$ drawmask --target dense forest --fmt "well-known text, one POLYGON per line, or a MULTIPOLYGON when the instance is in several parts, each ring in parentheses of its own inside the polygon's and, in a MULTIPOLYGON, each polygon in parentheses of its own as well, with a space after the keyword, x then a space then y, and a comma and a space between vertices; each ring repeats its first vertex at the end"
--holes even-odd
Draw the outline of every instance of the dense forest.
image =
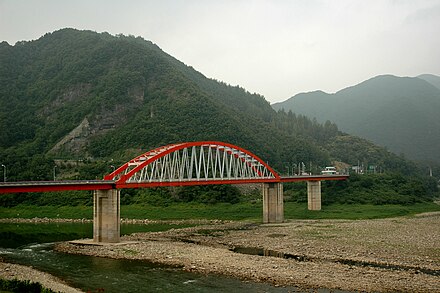
MULTIPOLYGON (((281 173, 286 173, 286 167, 303 162, 312 172, 319 172, 324 166, 335 165, 343 169, 353 165, 374 166, 374 170, 422 178, 423 171, 416 164, 362 139, 341 132, 335 124, 328 121, 323 123, 288 111, 274 111, 263 96, 208 78, 164 52, 156 45, 139 37, 80 31, 73 29, 63 29, 46 35, 35 41, 21 42, 11 45, 5 42, 0 43, 0 163, 7 166, 7 180, 99 179, 112 171, 112 166, 117 166, 150 149, 167 144, 186 141, 211 140, 224 141, 241 146, 256 154, 281 173)), ((213 187, 190 190, 183 188, 172 192, 160 189, 154 191, 127 191, 124 200, 128 203, 141 199, 163 201, 159 197, 170 200, 212 202, 241 200, 233 195, 234 187, 213 187)), ((79 203, 88 203, 79 194, 79 203)), ((25 195, 17 203, 27 201, 25 195)))

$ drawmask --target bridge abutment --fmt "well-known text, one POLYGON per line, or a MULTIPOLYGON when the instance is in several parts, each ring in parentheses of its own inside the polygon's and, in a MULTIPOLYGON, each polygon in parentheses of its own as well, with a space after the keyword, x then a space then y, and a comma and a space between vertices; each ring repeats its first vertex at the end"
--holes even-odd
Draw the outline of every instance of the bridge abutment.
POLYGON ((321 210, 321 181, 307 181, 308 204, 308 210, 321 210))
POLYGON ((120 241, 120 191, 116 189, 112 189, 108 190, 94 190, 94 217, 93 228, 94 232, 93 239, 94 242, 104 242, 115 243, 120 241))
POLYGON ((263 197, 263 223, 280 223, 284 221, 284 210, 283 191, 283 187, 282 183, 263 183, 262 189, 263 197))

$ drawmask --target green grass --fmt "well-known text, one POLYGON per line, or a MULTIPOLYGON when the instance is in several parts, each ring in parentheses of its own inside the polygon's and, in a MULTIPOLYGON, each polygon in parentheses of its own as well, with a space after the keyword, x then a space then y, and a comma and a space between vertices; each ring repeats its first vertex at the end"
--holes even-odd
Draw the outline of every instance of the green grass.
POLYGON ((50 218, 58 218, 81 219, 83 218, 88 219, 93 219, 93 206, 46 206, 24 205, 19 205, 12 207, 0 207, 0 218, 32 218, 36 217, 43 218, 45 217, 50 218))
POLYGON ((231 204, 224 203, 211 205, 205 204, 188 203, 186 204, 175 204, 165 207, 160 207, 137 205, 121 206, 121 217, 126 218, 143 218, 163 220, 186 219, 208 219, 231 220, 261 220, 262 216, 262 204, 253 204, 249 203, 231 204))
MULTIPOLYGON (((175 204, 165 207, 160 207, 144 205, 133 205, 121 206, 121 217, 133 219, 174 220, 181 219, 208 219, 231 220, 245 220, 262 221, 262 203, 217 204, 211 205, 191 203, 185 204, 175 204)), ((424 212, 440 211, 440 205, 432 203, 420 203, 406 206, 398 205, 366 205, 356 204, 348 205, 335 204, 327 206, 323 206, 321 211, 308 211, 306 203, 300 203, 286 202, 284 206, 285 219, 367 219, 393 217, 411 215, 424 212)), ((65 206, 61 207, 51 206, 33 206, 22 205, 10 208, 0 207, 0 218, 32 218, 36 217, 59 218, 84 218, 91 219, 93 215, 93 208, 90 206, 65 206)))
POLYGON ((327 206, 323 206, 321 211, 308 211, 306 204, 302 205, 295 203, 285 203, 285 218, 288 219, 368 219, 383 218, 405 216, 412 215, 425 212, 440 211, 440 205, 433 203, 420 203, 412 205, 382 205, 360 204, 334 204, 327 206))

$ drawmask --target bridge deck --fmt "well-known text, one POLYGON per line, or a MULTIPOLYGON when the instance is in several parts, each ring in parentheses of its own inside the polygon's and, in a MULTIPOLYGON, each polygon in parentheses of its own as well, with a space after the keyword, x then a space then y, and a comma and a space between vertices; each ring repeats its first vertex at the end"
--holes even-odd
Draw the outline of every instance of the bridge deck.
POLYGON ((110 189, 115 188, 115 182, 111 180, 67 180, 65 181, 30 181, 12 182, 0 183, 0 193, 9 193, 32 192, 50 192, 55 191, 78 190, 106 190, 110 189))
POLYGON ((145 188, 161 186, 172 186, 195 185, 220 184, 234 184, 257 183, 266 183, 310 181, 335 180, 346 180, 350 175, 302 175, 300 176, 281 177, 279 180, 274 178, 272 179, 247 180, 243 179, 239 180, 202 180, 198 181, 152 182, 119 184, 112 180, 76 180, 54 181, 32 181, 12 182, 0 183, 0 193, 44 192, 62 191, 71 190, 104 190, 126 188, 145 188))
POLYGON ((281 177, 280 183, 281 182, 289 182, 308 181, 313 181, 342 180, 347 180, 349 177, 349 175, 337 174, 339 175, 302 175, 285 177, 281 177))

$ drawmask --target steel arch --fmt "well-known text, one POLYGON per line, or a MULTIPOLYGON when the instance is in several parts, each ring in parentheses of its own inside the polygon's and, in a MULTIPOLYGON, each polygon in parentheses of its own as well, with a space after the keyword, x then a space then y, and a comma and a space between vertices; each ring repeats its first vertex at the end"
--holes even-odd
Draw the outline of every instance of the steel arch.
POLYGON ((232 184, 270 182, 280 182, 280 177, 271 167, 258 157, 249 151, 232 144, 215 141, 203 141, 199 142, 189 142, 166 145, 149 151, 131 160, 103 178, 107 180, 115 180, 117 188, 192 185, 221 184, 232 184))

